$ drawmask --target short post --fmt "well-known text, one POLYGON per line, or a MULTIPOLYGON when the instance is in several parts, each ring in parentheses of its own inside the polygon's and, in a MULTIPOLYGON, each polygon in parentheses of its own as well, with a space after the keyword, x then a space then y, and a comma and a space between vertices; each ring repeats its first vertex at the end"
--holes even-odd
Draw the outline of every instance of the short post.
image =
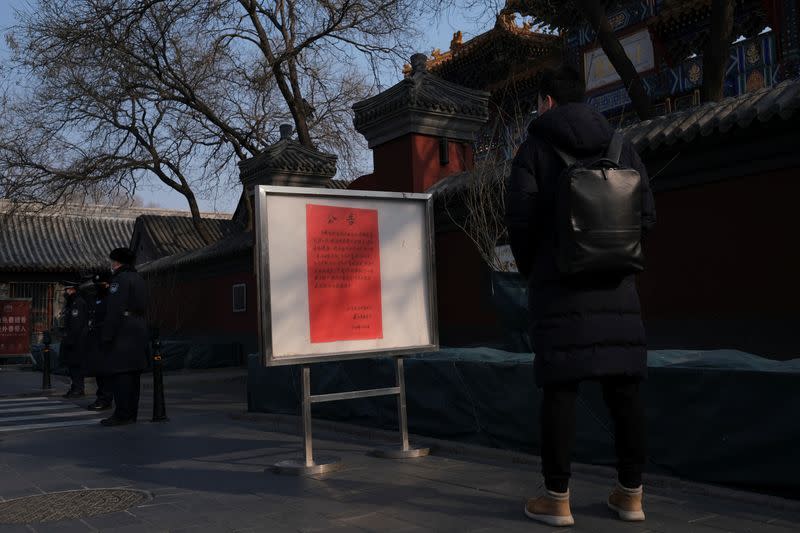
POLYGON ((152 422, 159 422, 168 420, 166 413, 165 406, 163 380, 163 363, 161 349, 160 339, 157 332, 154 340, 153 371, 153 411, 152 422))
POLYGON ((50 347, 52 339, 49 331, 44 331, 42 340, 44 345, 42 363, 43 367, 42 384, 42 389, 47 390, 52 388, 51 381, 51 352, 50 347))

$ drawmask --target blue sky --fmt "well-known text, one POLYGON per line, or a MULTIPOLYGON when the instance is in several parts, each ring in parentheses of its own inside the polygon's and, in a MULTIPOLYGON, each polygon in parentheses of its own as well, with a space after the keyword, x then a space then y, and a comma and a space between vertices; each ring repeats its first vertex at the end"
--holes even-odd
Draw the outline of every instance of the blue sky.
MULTIPOLYGON (((420 52, 429 54, 435 47, 444 51, 448 49, 454 32, 462 31, 465 40, 486 31, 493 22, 493 18, 477 10, 470 13, 462 10, 454 9, 435 20, 419 20, 419 28, 424 34, 416 48, 420 52)), ((146 202, 153 202, 164 208, 187 209, 186 202, 182 196, 156 181, 140 187, 137 193, 146 202)), ((231 185, 231 189, 217 191, 217 199, 200 200, 200 206, 203 211, 233 211, 240 192, 238 187, 231 185)), ((0 30, 5 35, 6 29, 14 24, 14 9, 27 9, 36 3, 29 0, 0 0, 0 30)), ((390 79, 391 74, 381 81, 388 86, 400 80, 402 64, 398 64, 396 70, 396 78, 390 79)), ((0 61, 7 62, 8 52, 4 37, 0 43, 0 61)))

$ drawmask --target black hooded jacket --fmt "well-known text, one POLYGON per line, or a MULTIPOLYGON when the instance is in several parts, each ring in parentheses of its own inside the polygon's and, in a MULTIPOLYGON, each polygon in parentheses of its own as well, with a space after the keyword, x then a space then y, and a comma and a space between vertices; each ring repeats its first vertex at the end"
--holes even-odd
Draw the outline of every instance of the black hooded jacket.
MULTIPOLYGON (((535 355, 536 380, 538 385, 616 375, 646 376, 646 344, 634 276, 597 276, 576 281, 562 280, 556 265, 556 206, 557 181, 565 166, 553 149, 553 145, 579 159, 592 160, 604 155, 615 130, 601 114, 588 105, 575 103, 555 107, 531 123, 526 141, 521 145, 513 163, 507 188, 506 219, 511 245, 519 270, 529 281, 529 305, 532 319, 531 332, 535 355)), ((642 177, 642 227, 645 234, 655 223, 655 206, 646 170, 632 145, 625 141, 620 159, 621 165, 637 169, 642 177)))
POLYGON ((85 366, 86 337, 88 332, 88 308, 82 294, 79 292, 72 296, 67 298, 66 304, 64 310, 64 336, 61 341, 60 350, 60 358, 63 364, 72 367, 81 367, 85 366))
POLYGON ((144 280, 133 267, 124 266, 115 272, 111 280, 106 306, 106 313, 101 332, 101 350, 105 361, 103 373, 111 374, 142 371, 148 366, 147 351, 148 339, 145 315, 146 307, 146 288, 144 280))

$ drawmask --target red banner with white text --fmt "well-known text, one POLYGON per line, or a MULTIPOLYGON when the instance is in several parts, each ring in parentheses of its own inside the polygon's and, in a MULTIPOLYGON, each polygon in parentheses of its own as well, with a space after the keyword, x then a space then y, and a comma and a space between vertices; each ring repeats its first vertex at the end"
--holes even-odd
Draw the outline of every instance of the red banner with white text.
POLYGON ((340 341, 378 339, 383 338, 381 288, 380 248, 377 210, 308 204, 306 209, 308 285, 311 343, 318 343, 340 341))
POLYGON ((0 299, 0 357, 29 355, 31 351, 31 334, 30 330, 31 300, 16 300, 0 299))

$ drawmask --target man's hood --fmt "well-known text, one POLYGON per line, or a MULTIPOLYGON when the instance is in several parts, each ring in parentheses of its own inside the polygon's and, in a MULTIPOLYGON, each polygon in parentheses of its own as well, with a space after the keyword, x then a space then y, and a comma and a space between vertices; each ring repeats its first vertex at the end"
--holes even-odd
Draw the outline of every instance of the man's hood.
POLYGON ((579 103, 571 103, 554 107, 532 121, 528 130, 530 136, 547 141, 577 158, 594 156, 606 149, 614 132, 613 128, 603 115, 587 104, 579 103))

